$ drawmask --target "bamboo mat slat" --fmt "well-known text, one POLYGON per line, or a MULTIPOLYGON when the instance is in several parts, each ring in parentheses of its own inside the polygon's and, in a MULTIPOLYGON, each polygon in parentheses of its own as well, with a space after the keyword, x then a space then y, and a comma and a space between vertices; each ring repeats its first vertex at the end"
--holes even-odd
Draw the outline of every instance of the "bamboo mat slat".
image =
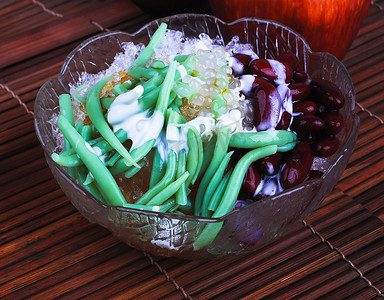
POLYGON ((307 219, 266 247, 248 255, 213 261, 186 261, 174 258, 159 258, 133 249, 117 240, 105 229, 89 222, 78 213, 65 196, 51 174, 34 131, 33 118, 34 99, 41 85, 50 78, 57 76, 67 54, 82 41, 97 33, 109 30, 135 31, 153 18, 128 0, 70 0, 24 0, 20 1, 2 0, 0 4, 0 196, 0 299, 108 299, 240 299, 286 299, 290 298, 307 299, 371 299, 384 295, 384 285, 384 0, 373 1, 362 27, 343 61, 350 73, 355 86, 357 97, 356 110, 361 122, 357 144, 347 168, 333 191, 307 219))

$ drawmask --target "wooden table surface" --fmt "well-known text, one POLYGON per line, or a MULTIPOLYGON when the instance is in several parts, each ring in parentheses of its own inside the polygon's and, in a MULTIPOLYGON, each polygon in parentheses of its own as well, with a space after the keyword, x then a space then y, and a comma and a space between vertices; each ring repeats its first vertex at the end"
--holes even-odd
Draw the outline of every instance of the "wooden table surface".
POLYGON ((0 191, 0 299, 75 299, 79 298, 96 299, 113 298, 134 299, 195 299, 282 298, 367 299, 383 296, 384 290, 384 57, 384 0, 373 1, 363 25, 343 62, 350 72, 357 94, 356 110, 361 120, 359 136, 353 155, 342 177, 329 197, 302 223, 267 247, 246 256, 214 261, 184 261, 179 259, 154 257, 131 248, 115 239, 106 229, 90 223, 78 213, 65 196, 54 179, 45 161, 42 149, 36 137, 33 122, 33 105, 38 89, 48 79, 57 76, 66 55, 82 41, 95 34, 109 30, 135 31, 154 18, 128 0, 94 1, 73 0, 69 1, 53 0, 2 0, 0 4, 0 191))

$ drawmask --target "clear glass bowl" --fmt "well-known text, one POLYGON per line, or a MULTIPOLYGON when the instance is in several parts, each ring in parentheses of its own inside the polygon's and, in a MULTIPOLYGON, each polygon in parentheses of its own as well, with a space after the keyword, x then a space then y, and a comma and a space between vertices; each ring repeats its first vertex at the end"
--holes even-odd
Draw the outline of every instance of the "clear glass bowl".
POLYGON ((190 14, 182 14, 156 20, 146 25, 135 33, 113 32, 104 33, 88 39, 71 52, 64 62, 63 67, 58 78, 51 79, 44 84, 38 93, 35 104, 35 123, 37 135, 43 147, 48 164, 61 187, 76 208, 89 220, 109 229, 118 239, 133 247, 145 252, 161 256, 171 256, 189 259, 209 259, 248 253, 267 244, 288 230, 311 213, 331 191, 343 172, 351 155, 358 134, 359 120, 354 111, 355 103, 355 94, 351 79, 344 65, 333 56, 325 53, 313 53, 303 38, 285 26, 278 23, 254 18, 245 18, 228 24, 210 15, 190 14), (256 53, 263 58, 273 58, 285 52, 292 52, 298 59, 305 71, 313 78, 323 78, 336 84, 344 95, 346 102, 342 112, 345 118, 345 127, 339 135, 342 145, 336 154, 326 159, 316 159, 317 168, 324 171, 324 176, 319 179, 307 182, 278 194, 233 211, 219 219, 214 219, 141 211, 120 207, 108 207, 95 198, 69 177, 65 169, 52 161, 51 154, 57 150, 57 144, 52 132, 56 125, 48 123, 53 114, 58 114, 58 95, 69 92, 69 84, 76 82, 82 72, 96 73, 109 67, 116 53, 122 51, 122 43, 129 41, 146 44, 161 22, 166 22, 170 29, 182 31, 189 38, 206 32, 211 38, 219 37, 225 45, 234 35, 238 36, 241 42, 254 44, 256 53), (201 249, 195 250, 192 245, 208 223, 221 223, 222 227, 213 242, 201 249))

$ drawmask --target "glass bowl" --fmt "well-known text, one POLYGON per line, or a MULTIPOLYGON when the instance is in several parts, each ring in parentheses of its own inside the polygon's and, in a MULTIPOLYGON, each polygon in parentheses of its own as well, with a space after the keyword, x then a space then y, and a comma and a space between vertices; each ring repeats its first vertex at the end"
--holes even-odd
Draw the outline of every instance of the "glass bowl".
POLYGON ((137 249, 154 255, 190 259, 211 259, 248 253, 267 244, 288 230, 311 213, 331 191, 343 172, 351 155, 358 134, 359 120, 354 111, 355 103, 355 94, 351 79, 344 65, 333 56, 325 53, 313 53, 303 38, 287 27, 278 23, 254 18, 244 18, 231 23, 226 23, 210 15, 192 14, 181 14, 156 20, 148 24, 133 34, 122 32, 108 32, 90 38, 73 50, 65 60, 59 76, 46 82, 38 93, 35 104, 35 123, 37 135, 43 147, 47 162, 63 191, 82 215, 90 221, 109 229, 118 239, 137 249), (52 132, 58 128, 50 121, 53 115, 59 113, 58 98, 60 94, 69 92, 69 84, 76 82, 82 72, 96 73, 109 67, 117 53, 122 51, 122 43, 130 42, 147 44, 150 38, 161 22, 166 22, 169 29, 179 30, 187 37, 193 37, 205 32, 213 39, 217 37, 224 44, 228 43, 234 35, 238 35, 240 42, 253 44, 256 52, 262 58, 273 58, 283 53, 290 52, 296 56, 304 70, 313 78, 322 78, 332 82, 338 86, 345 98, 346 103, 341 112, 345 119, 345 128, 338 134, 341 144, 338 152, 331 157, 324 159, 316 159, 316 168, 325 172, 322 178, 306 182, 274 196, 262 199, 247 206, 237 209, 218 219, 205 218, 144 211, 120 207, 108 207, 85 190, 69 177, 65 169, 52 161, 51 154, 59 150, 52 132), (192 245, 204 228, 211 222, 220 229, 215 239, 205 247, 197 249, 192 245))

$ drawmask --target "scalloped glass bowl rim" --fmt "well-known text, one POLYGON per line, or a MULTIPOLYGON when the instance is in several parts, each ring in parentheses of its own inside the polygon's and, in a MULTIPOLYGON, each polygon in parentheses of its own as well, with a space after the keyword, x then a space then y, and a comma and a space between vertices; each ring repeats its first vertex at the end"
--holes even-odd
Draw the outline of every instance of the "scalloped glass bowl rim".
MULTIPOLYGON (((57 78, 52 78, 58 80, 61 85, 61 79, 64 75, 70 62, 79 51, 87 46, 94 41, 108 36, 121 34, 134 37, 149 27, 176 17, 191 16, 211 18, 220 23, 226 26, 230 26, 238 23, 242 23, 248 21, 254 21, 271 24, 275 26, 283 28, 300 39, 310 54, 320 57, 328 56, 330 59, 335 61, 343 70, 352 88, 351 92, 352 101, 355 102, 356 94, 349 74, 344 64, 339 61, 334 55, 324 52, 313 52, 308 44, 300 34, 281 23, 275 21, 253 17, 246 17, 227 23, 214 16, 206 14, 191 14, 185 13, 161 18, 151 21, 133 33, 129 33, 121 31, 115 31, 107 32, 95 35, 87 39, 81 43, 73 50, 69 54, 64 60, 63 65, 57 78)), ((338 155, 334 157, 333 161, 330 165, 324 172, 323 177, 308 181, 275 195, 262 199, 256 202, 240 208, 235 209, 220 218, 209 218, 186 215, 181 215, 133 209, 114 205, 113 209, 120 211, 151 216, 164 216, 189 221, 200 221, 208 223, 214 223, 223 221, 231 215, 240 213, 249 206, 263 206, 265 202, 272 201, 276 197, 280 197, 289 193, 295 192, 307 185, 315 185, 321 182, 325 176, 327 176, 336 165, 342 156, 344 151, 340 151, 338 155)), ((83 189, 64 171, 62 173, 66 180, 72 181, 77 189, 105 209, 111 208, 103 203, 87 191, 83 189)), ((44 142, 41 137, 38 128, 36 118, 35 123, 36 133, 43 146, 44 142)), ((43 90, 50 80, 48 80, 40 89, 35 99, 39 99, 40 90, 43 90)), ((354 124, 358 123, 355 113, 353 111, 352 115, 354 124)), ((354 137, 351 133, 345 141, 345 145, 349 143, 349 140, 354 137)), ((50 159, 51 153, 44 147, 44 151, 50 159)), ((62 171, 61 166, 56 166, 62 171)), ((350 104, 354 107, 354 103, 350 104)))

